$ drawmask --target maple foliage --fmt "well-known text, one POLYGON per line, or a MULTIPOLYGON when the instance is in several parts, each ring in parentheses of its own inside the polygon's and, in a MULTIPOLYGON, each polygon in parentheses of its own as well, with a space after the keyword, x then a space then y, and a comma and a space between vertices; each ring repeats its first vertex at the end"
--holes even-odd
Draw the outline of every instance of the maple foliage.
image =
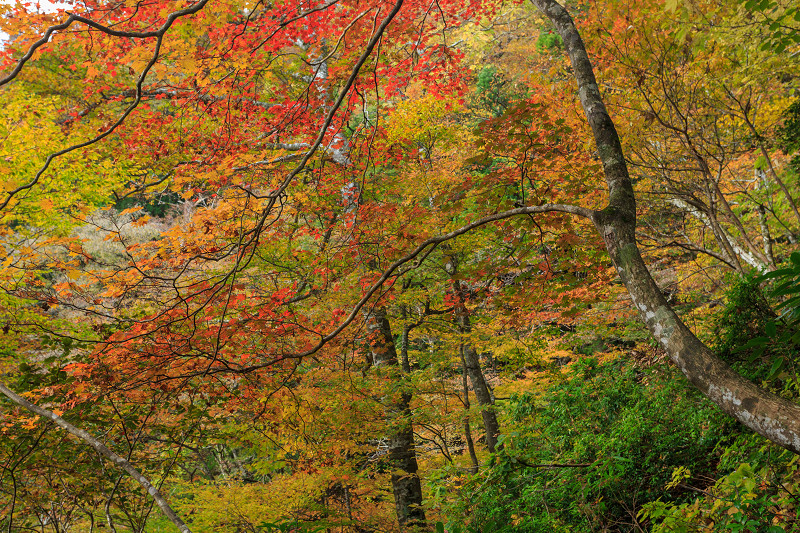
MULTIPOLYGON (((459 207, 438 214, 436 204, 465 190, 444 168, 431 173, 426 205, 407 193, 417 171, 429 172, 441 149, 454 153, 455 140, 466 135, 442 121, 437 130, 404 132, 382 128, 381 117, 393 108, 401 118, 405 106, 385 107, 414 84, 424 84, 427 95, 411 96, 430 122, 454 113, 464 89, 458 50, 434 42, 442 29, 473 18, 478 4, 359 4, 193 4, 84 5, 50 42, 29 36, 55 22, 59 15, 34 15, 18 7, 15 16, 25 21, 26 31, 3 50, 16 98, 31 96, 52 136, 30 137, 36 123, 9 123, 3 205, 11 223, 53 228, 49 220, 67 215, 74 221, 30 250, 31 261, 46 253, 49 260, 35 271, 20 252, 12 255, 17 270, 29 273, 29 286, 6 284, 16 296, 45 302, 51 312, 88 317, 90 329, 69 334, 89 343, 60 364, 71 380, 44 394, 72 411, 111 394, 133 404, 148 400, 151 390, 173 398, 159 415, 180 423, 175 412, 241 413, 250 405, 265 405, 257 420, 291 426, 280 406, 311 353, 320 365, 361 335, 357 329, 346 335, 343 329, 359 316, 358 310, 377 289, 392 299, 391 284, 408 259, 383 275, 378 274, 424 239, 471 221, 454 215, 459 207), (166 198, 183 209, 153 233, 153 222, 139 208, 98 214, 109 192, 118 205, 135 198, 166 198), (63 188, 65 162, 82 175, 104 177, 102 182, 72 184, 79 197, 61 196, 54 206, 40 194, 63 188), (409 149, 421 143, 427 150, 415 171, 407 172, 401 162, 410 152, 388 148, 399 140, 409 149), (429 115, 433 97, 447 94, 452 104, 429 115), (33 146, 44 156, 21 167, 15 164, 33 146), (52 86, 74 87, 77 80, 82 90, 50 94, 52 86), (72 231, 74 226, 94 227, 91 237, 72 231), (381 179, 385 172, 400 173, 401 180, 381 179)), ((472 214, 493 214, 490 181, 472 214)), ((8 320, 20 334, 37 328, 11 309, 8 320)), ((45 330, 62 335, 68 331, 51 322, 45 330)), ((147 416, 136 423, 156 430, 147 416)))
MULTIPOLYGON (((467 475, 492 466, 507 442, 492 390, 498 388, 497 366, 546 366, 555 337, 579 327, 583 315, 599 329, 629 318, 629 311, 617 309, 603 237, 567 213, 590 217, 610 201, 603 170, 559 49, 564 45, 526 4, 446 0, 281 2, 156 1, 85 2, 42 14, 21 5, 3 7, 0 29, 12 36, 0 52, 0 244, 6 252, 0 270, 0 323, 5 323, 1 365, 22 395, 53 413, 57 424, 69 419, 108 446, 96 457, 24 410, 3 412, 3 474, 17 483, 0 510, 0 519, 26 527, 45 516, 60 527, 99 520, 141 532, 151 515, 150 485, 174 525, 167 499, 195 530, 252 530, 286 526, 390 530, 437 519, 467 475), (147 474, 144 493, 100 456, 147 474), (424 479, 413 498, 401 493, 409 478, 424 479), (55 493, 62 506, 44 509, 55 493)), ((790 69, 771 53, 754 47, 745 63, 730 59, 741 41, 710 24, 701 30, 719 40, 719 49, 691 41, 691 24, 670 28, 669 15, 647 16, 661 7, 619 1, 581 22, 598 41, 598 61, 615 85, 609 97, 626 126, 625 145, 641 172, 639 192, 687 203, 702 187, 719 211, 685 210, 683 220, 657 226, 659 245, 681 231, 682 246, 744 271, 743 249, 764 269, 776 266, 771 235, 784 226, 793 237, 792 194, 781 181, 784 158, 762 138, 773 133, 789 101, 775 68, 790 69), (760 156, 765 181, 738 186, 760 156), (721 74, 696 92, 710 65, 721 74), (680 82, 665 88, 665 71, 681 73, 680 82), (693 119, 676 130, 675 116, 693 119), (681 168, 692 157, 700 169, 681 168)), ((730 24, 747 16, 733 7, 709 2, 709 15, 730 24)), ((646 210, 657 220, 667 208, 659 199, 646 210)))

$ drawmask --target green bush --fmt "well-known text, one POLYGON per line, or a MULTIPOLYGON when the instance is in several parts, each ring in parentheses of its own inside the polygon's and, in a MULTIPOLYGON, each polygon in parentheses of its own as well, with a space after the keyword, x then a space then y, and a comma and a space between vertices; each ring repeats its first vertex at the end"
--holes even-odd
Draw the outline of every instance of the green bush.
POLYGON ((592 359, 584 359, 574 365, 565 379, 549 388, 540 398, 529 394, 514 397, 507 408, 505 450, 496 456, 494 467, 473 480, 475 491, 457 512, 471 513, 473 527, 485 532, 632 531, 641 504, 660 498, 680 503, 692 495, 679 488, 665 495, 665 487, 676 467, 685 466, 696 472, 714 474, 719 455, 715 450, 719 442, 736 431, 735 426, 670 368, 637 369, 620 361, 601 365, 592 359), (530 465, 560 465, 552 467, 534 467, 530 465))
MULTIPOLYGON (((783 533, 798 530, 797 509, 797 482, 792 479, 797 466, 797 456, 776 465, 755 467, 749 463, 742 463, 731 473, 722 477, 712 486, 697 492, 701 496, 693 501, 677 504, 656 500, 645 505, 640 513, 640 519, 651 524, 653 533, 687 533, 704 530, 759 533, 783 533)), ((689 476, 689 472, 676 471, 674 482, 680 482, 681 478, 689 476)), ((784 459, 788 459, 789 454, 782 454, 784 459)))
POLYGON ((725 296, 726 303, 721 312, 717 315, 714 326, 714 338, 711 343, 713 349, 730 364, 750 359, 751 353, 743 349, 753 338, 763 337, 766 333, 768 325, 776 316, 765 296, 761 288, 759 278, 751 275, 743 278, 737 277, 729 280, 729 288, 725 296))
POLYGON ((563 46, 563 41, 559 34, 550 31, 542 32, 537 40, 536 46, 538 51, 541 53, 552 51, 559 51, 563 46))
POLYGON ((800 335, 798 328, 800 317, 800 254, 792 253, 790 265, 761 276, 751 276, 734 280, 726 296, 726 305, 715 321, 715 340, 712 345, 720 356, 746 377, 757 380, 779 392, 797 396, 797 376, 800 359, 800 335), (771 282, 771 288, 766 294, 760 285, 771 282), (776 313, 768 298, 775 302, 774 308, 782 313, 776 313))

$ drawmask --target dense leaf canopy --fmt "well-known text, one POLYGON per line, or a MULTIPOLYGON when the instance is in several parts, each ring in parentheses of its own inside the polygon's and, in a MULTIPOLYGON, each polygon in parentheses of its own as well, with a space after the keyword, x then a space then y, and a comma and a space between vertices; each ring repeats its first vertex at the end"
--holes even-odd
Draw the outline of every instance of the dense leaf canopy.
POLYGON ((800 213, 797 207, 799 11, 792 3, 723 0, 567 3, 470 0, 276 0, 92 0, 53 6, 3 3, 0 11, 0 179, 0 391, 9 399, 0 410, 0 526, 9 531, 255 531, 793 531, 797 526, 796 454, 800 448, 796 294, 800 213))

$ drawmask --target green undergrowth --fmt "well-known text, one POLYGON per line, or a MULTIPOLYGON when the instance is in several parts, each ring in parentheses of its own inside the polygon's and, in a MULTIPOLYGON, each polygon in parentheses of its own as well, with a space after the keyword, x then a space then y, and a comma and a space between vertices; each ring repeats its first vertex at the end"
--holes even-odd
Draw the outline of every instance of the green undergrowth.
MULTIPOLYGON (((462 530, 485 532, 668 532, 721 531, 771 533, 799 531, 800 484, 797 456, 765 441, 725 415, 694 389, 674 366, 638 361, 624 354, 601 363, 595 356, 581 357, 563 373, 551 373, 528 392, 512 396, 504 405, 504 448, 492 457, 491 464, 469 480, 447 513, 462 530)), ((723 306, 707 321, 708 343, 741 374, 788 398, 796 398, 795 347, 783 341, 773 294, 763 288, 763 279, 754 276, 731 281, 723 306)))
MULTIPOLYGON (((504 532, 599 531, 635 531, 638 522, 637 514, 645 503, 665 497, 665 487, 677 467, 685 467, 711 475, 716 472, 721 454, 719 444, 733 438, 737 428, 665 365, 643 369, 620 360, 602 364, 589 357, 574 364, 561 381, 553 384, 540 396, 528 393, 513 397, 506 408, 507 430, 504 450, 495 456, 493 465, 472 480, 458 509, 478 531, 504 532)), ((666 501, 680 503, 690 501, 694 494, 678 487, 666 492, 666 501)))

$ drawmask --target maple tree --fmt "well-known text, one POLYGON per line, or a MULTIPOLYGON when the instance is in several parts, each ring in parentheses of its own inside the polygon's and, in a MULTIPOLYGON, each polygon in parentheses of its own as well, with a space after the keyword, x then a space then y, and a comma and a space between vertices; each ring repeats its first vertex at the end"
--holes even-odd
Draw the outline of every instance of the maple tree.
MULTIPOLYGON (((479 352, 482 328, 498 337, 516 321, 561 317, 557 308, 589 302, 585 271, 603 271, 596 237, 585 236, 580 224, 595 226, 634 302, 658 342, 693 383, 727 413, 787 449, 799 452, 798 407, 737 375, 694 336, 670 307, 639 254, 636 239, 636 205, 622 145, 604 104, 580 35, 563 7, 551 0, 532 1, 553 23, 561 39, 542 39, 542 49, 565 48, 600 159, 593 157, 569 94, 550 94, 530 78, 531 94, 501 95, 494 81, 482 86, 493 94, 476 133, 458 125, 467 87, 462 52, 451 43, 467 22, 493 16, 497 5, 478 2, 314 2, 275 4, 198 2, 86 3, 70 14, 33 14, 18 6, 2 25, 14 38, 3 51, 2 95, 12 104, 3 110, 3 244, 8 251, 3 267, 3 318, 15 337, 7 342, 13 359, 27 353, 33 363, 46 350, 35 335, 75 339, 81 345, 48 366, 61 376, 29 393, 35 404, 4 385, 0 389, 13 402, 61 426, 129 473, 181 531, 189 529, 152 482, 133 465, 150 459, 152 440, 127 438, 130 428, 158 428, 155 437, 179 450, 157 476, 164 481, 192 450, 202 463, 201 443, 214 442, 221 475, 244 482, 250 471, 212 430, 221 417, 237 418, 242 428, 270 436, 275 446, 259 453, 293 455, 293 479, 276 460, 259 468, 308 486, 307 501, 325 499, 323 515, 353 523, 360 512, 352 477, 386 467, 400 527, 426 523, 415 440, 428 439, 454 463, 446 434, 453 425, 462 427, 472 470, 480 467, 470 424, 469 379, 481 413, 487 450, 499 452, 501 430, 479 352), (347 382, 354 412, 374 420, 370 427, 327 432, 321 422, 305 433, 299 429, 321 406, 320 368, 347 382), (124 413, 97 414, 114 421, 104 442, 56 414, 102 404, 103 399, 125 405, 124 413), (442 374, 458 369, 458 388, 411 366, 411 330, 434 337, 429 352, 449 352, 435 363, 442 374), (348 450, 344 455, 290 445, 293 425, 300 440, 328 439, 348 450), (510 309, 505 324, 482 324, 482 308, 510 309), (441 406, 454 392, 437 393, 434 385, 457 390, 464 410, 441 406), (388 439, 387 452, 364 462, 365 448, 388 439), (78 226, 93 226, 107 249, 76 233, 78 226), (175 206, 169 223, 150 218, 164 202, 175 206), (436 425, 426 418, 423 401, 447 416, 436 425), (132 408, 158 397, 162 402, 151 411, 132 408), (122 212, 98 212, 110 197, 122 212), (476 157, 466 157, 462 146, 477 141, 476 157), (108 444, 126 441, 127 458, 108 444), (393 332, 403 331, 398 355, 393 332), (543 280, 559 290, 534 289, 543 280), (64 321, 50 320, 55 311, 66 313, 64 321)), ((715 153, 693 150, 706 185, 725 212, 705 212, 728 264, 744 271, 720 221, 724 216, 762 267, 776 264, 765 247, 772 240, 752 218, 738 217, 707 162, 715 153)), ((745 128, 758 141, 760 134, 742 92, 720 90, 687 106, 727 107, 732 137, 745 128)), ((649 85, 664 81, 657 74, 638 84, 634 68, 632 82, 651 112, 662 111, 649 85)), ((765 164, 796 216, 797 209, 763 142, 765 164)), ((77 505, 96 510, 104 502, 107 517, 119 480, 110 495, 77 505)), ((732 159, 720 158, 720 172, 736 165, 751 150, 733 151, 732 159)), ((695 145, 687 128, 670 154, 695 145)), ((677 105, 657 122, 666 130, 677 129, 668 119, 683 109, 677 105)), ((674 184, 669 161, 659 167, 665 181, 674 184)), ((686 191, 670 184, 675 200, 686 191)), ((248 510, 240 522, 254 525, 248 510)))

